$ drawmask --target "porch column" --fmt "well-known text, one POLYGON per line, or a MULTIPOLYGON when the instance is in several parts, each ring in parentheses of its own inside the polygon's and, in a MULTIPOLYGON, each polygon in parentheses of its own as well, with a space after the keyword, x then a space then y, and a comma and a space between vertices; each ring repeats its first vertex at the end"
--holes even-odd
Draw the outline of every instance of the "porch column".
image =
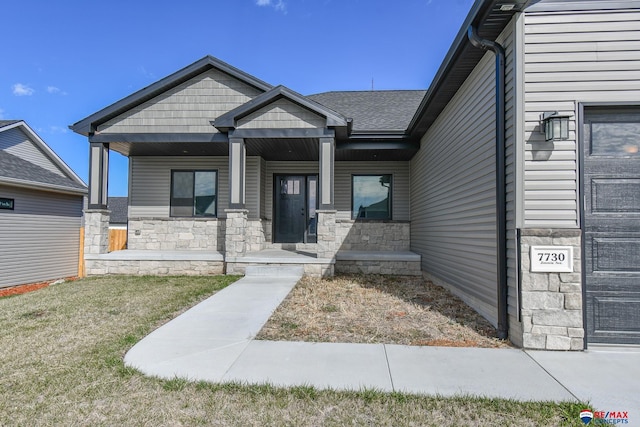
MULTIPOLYGON (((109 236, 108 228, 110 217, 110 213, 107 209, 108 193, 108 175, 109 145, 102 143, 90 143, 89 178, 88 208, 84 213, 84 251, 85 255, 103 254, 108 252, 109 236)), ((90 266, 87 265, 87 271, 90 272, 90 266)))
POLYGON ((324 137, 319 139, 319 210, 334 210, 334 170, 335 148, 335 139, 333 138, 324 137))
POLYGON ((245 178, 246 156, 246 150, 245 143, 243 138, 236 138, 230 137, 229 142, 229 192, 230 190, 229 205, 229 209, 244 209, 245 205, 245 178))
POLYGON ((246 242, 247 218, 248 211, 245 209, 225 209, 226 217, 225 248, 225 260, 229 263, 232 258, 245 256, 247 246, 246 242))
POLYGON ((88 209, 107 209, 108 185, 109 145, 102 143, 90 143, 89 187, 88 204, 88 209))

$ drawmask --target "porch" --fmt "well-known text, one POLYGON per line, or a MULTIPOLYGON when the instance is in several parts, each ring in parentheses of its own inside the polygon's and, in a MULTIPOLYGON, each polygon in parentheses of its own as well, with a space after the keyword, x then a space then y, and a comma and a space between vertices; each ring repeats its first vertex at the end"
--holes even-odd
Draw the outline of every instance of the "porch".
POLYGON ((116 251, 104 254, 86 254, 85 259, 85 267, 88 275, 116 274, 145 275, 197 275, 220 274, 245 274, 246 268, 252 266, 279 266, 286 267, 295 266, 302 267, 305 275, 315 277, 333 276, 334 272, 345 273, 416 275, 421 274, 420 265, 420 255, 407 251, 339 251, 334 258, 324 258, 312 251, 275 247, 247 253, 241 256, 226 256, 219 251, 177 250, 128 250, 116 251))

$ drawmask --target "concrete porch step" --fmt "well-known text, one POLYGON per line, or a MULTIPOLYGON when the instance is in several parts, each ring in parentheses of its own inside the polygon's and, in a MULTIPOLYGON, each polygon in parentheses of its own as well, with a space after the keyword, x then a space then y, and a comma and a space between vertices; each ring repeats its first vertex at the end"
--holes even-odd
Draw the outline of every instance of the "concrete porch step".
POLYGON ((274 277, 296 277, 301 278, 304 273, 304 266, 281 266, 259 265, 250 265, 245 268, 245 276, 274 277))

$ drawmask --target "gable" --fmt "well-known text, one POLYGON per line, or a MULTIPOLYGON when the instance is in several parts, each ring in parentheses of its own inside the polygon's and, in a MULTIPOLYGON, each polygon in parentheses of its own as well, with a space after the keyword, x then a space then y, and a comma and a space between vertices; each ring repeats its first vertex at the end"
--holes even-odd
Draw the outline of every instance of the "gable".
POLYGON ((321 128, 326 126, 326 118, 299 105, 286 99, 282 98, 273 102, 238 120, 237 128, 242 129, 297 128, 321 128))
POLYGON ((18 158, 22 159, 36 166, 54 174, 67 178, 67 176, 52 161, 29 137, 20 127, 15 127, 10 129, 0 132, 0 150, 18 158))
POLYGON ((211 126, 210 121, 223 114, 245 103, 261 93, 261 90, 217 69, 210 69, 179 85, 174 87, 159 95, 104 123, 98 127, 98 132, 103 133, 211 133, 217 130, 211 126))

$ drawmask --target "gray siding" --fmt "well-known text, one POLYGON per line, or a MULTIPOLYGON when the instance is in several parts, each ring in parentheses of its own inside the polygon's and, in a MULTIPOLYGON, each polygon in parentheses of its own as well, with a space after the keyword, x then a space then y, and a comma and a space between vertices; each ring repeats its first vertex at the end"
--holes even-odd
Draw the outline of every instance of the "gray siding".
POLYGON ((257 96, 261 91, 217 70, 212 69, 195 77, 184 83, 99 126, 98 131, 113 133, 136 133, 153 132, 160 133, 164 132, 175 133, 212 133, 217 132, 210 121, 257 96))
POLYGON ((0 185, 0 197, 13 198, 15 202, 15 210, 0 210, 0 288, 15 285, 78 275, 79 243, 83 200, 82 196, 74 196, 9 187, 0 185))
POLYGON ((218 169, 218 217, 225 217, 224 209, 228 207, 229 194, 228 179, 228 157, 130 157, 131 169, 129 203, 129 218, 135 218, 146 217, 165 218, 170 216, 170 201, 171 169, 189 169, 218 169))
MULTIPOLYGON (((497 323, 496 211, 495 164, 495 61, 493 53, 487 53, 470 76, 421 141, 421 148, 411 163, 411 249, 422 255, 422 269, 451 286, 452 290, 466 301, 493 323, 497 323)), ((513 124, 514 105, 512 101, 508 106, 508 135, 513 139, 513 124)), ((509 147, 509 183, 514 184, 514 149, 509 147)), ((509 91, 513 92, 513 75, 508 76, 509 91)), ((503 37, 500 41, 512 50, 512 41, 505 42, 503 37)), ((513 197, 510 197, 511 216, 513 221, 513 197)))
POLYGON ((263 129, 276 128, 320 128, 326 126, 326 119, 290 101, 284 99, 280 99, 272 103, 239 120, 237 128, 259 128, 263 129))
POLYGON ((19 128, 13 128, 0 133, 0 149, 8 153, 16 156, 61 176, 67 177, 37 145, 19 128))
MULTIPOLYGON (((409 200, 410 174, 408 162, 336 162, 334 167, 335 179, 334 188, 335 192, 334 201, 337 212, 337 219, 351 219, 351 174, 393 174, 392 200, 393 220, 409 220, 410 201, 409 200)), ((278 174, 318 174, 318 162, 267 162, 265 185, 266 190, 265 205, 266 216, 271 220, 273 205, 273 175, 278 174)))
POLYGON ((256 156, 247 157, 246 161, 245 206, 249 211, 248 218, 255 219, 260 218, 260 214, 261 196, 260 191, 262 184, 261 158, 256 156))
POLYGON ((578 199, 578 175, 576 134, 577 102, 638 102, 640 98, 640 10, 636 10, 596 11, 592 5, 588 11, 579 11, 580 4, 571 4, 572 12, 556 12, 545 10, 546 5, 543 1, 525 13, 525 94, 526 98, 525 157, 525 228, 579 228, 578 199), (572 115, 570 139, 548 144, 539 130, 539 115, 546 111, 556 111, 572 115))

